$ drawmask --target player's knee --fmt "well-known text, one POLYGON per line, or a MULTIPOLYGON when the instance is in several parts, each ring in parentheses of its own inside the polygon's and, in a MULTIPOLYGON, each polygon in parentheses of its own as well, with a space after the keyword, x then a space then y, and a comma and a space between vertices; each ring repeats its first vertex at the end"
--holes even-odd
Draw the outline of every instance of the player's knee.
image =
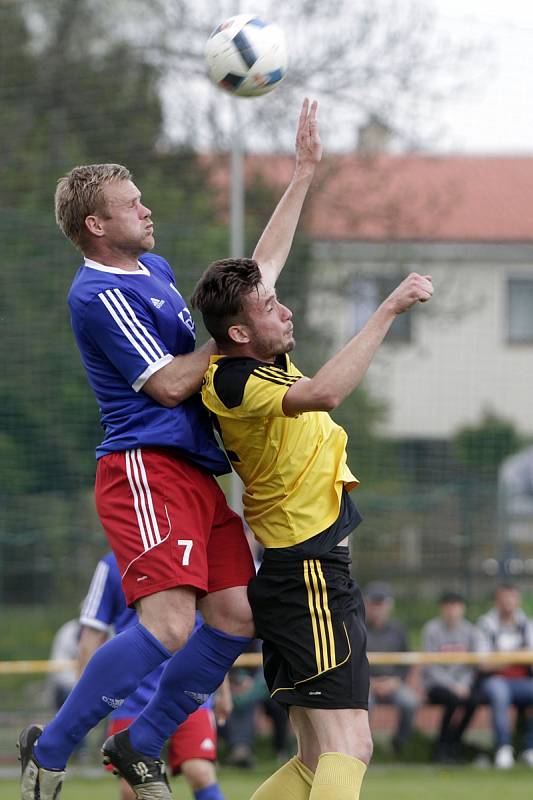
POLYGON ((203 759, 191 759, 181 763, 181 770, 189 784, 193 792, 199 791, 217 782, 217 778, 214 763, 203 759))
POLYGON ((231 635, 252 638, 256 635, 254 622, 250 611, 250 615, 246 617, 236 617, 230 620, 225 620, 221 626, 218 626, 220 630, 231 635))
POLYGON ((164 639, 160 639, 166 648, 172 653, 179 651, 187 642, 192 632, 192 626, 189 628, 184 628, 183 626, 169 622, 166 627, 163 634, 164 639))
POLYGON ((196 600, 196 591, 191 587, 176 587, 175 589, 165 590, 142 598, 136 603, 136 608, 141 624, 149 630, 168 651, 175 652, 183 647, 191 635, 195 622, 196 600))
POLYGON ((346 748, 345 753, 354 757, 368 765, 372 757, 373 751, 373 741, 367 715, 358 712, 357 725, 350 729, 350 735, 348 739, 344 739, 344 744, 346 748))
POLYGON ((366 765, 370 763, 373 753, 373 741, 370 732, 359 737, 357 743, 357 752, 356 757, 366 765))
POLYGON ((140 617, 141 622, 169 652, 173 653, 181 649, 186 643, 190 637, 194 626, 194 618, 190 619, 173 615, 169 615, 158 619, 140 617))
POLYGON ((200 609, 205 620, 209 625, 230 635, 246 637, 255 637, 255 627, 250 606, 247 597, 246 587, 241 587, 233 587, 209 595, 200 603, 200 609))

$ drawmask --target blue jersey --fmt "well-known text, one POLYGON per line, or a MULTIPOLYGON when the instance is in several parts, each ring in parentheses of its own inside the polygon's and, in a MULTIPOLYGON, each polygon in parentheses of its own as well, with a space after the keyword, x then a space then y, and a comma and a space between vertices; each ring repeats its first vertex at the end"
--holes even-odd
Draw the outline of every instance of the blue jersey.
POLYGON ((185 302, 176 288, 174 275, 168 263, 158 255, 146 254, 141 257, 138 272, 103 266, 88 259, 76 274, 68 296, 73 329, 90 384, 98 402, 105 435, 96 452, 97 458, 109 453, 150 446, 175 447, 196 464, 215 474, 230 472, 229 462, 216 444, 207 410, 203 407, 199 392, 174 408, 163 407, 142 390, 146 381, 176 356, 193 352, 195 345, 195 326, 185 302))
MULTIPOLYGON (((86 597, 81 610, 80 624, 110 634, 118 634, 139 621, 135 610, 127 606, 121 586, 121 577, 115 556, 110 552, 101 559, 96 568, 86 597)), ((165 661, 146 677, 135 691, 125 699, 122 705, 111 714, 114 719, 136 718, 151 698, 157 687, 164 668, 167 662, 165 661)), ((194 631, 203 624, 202 616, 197 611, 194 631)), ((204 706, 212 707, 211 697, 204 706)))

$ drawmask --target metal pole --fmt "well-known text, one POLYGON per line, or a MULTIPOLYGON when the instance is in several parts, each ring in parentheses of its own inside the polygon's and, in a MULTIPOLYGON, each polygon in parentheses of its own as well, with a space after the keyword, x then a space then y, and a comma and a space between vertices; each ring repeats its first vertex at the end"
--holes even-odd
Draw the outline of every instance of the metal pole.
POLYGON ((230 206, 231 210, 230 229, 230 254, 232 258, 244 257, 244 161, 242 137, 240 122, 240 111, 238 106, 239 100, 232 98, 233 114, 231 153, 230 206))
MULTIPOLYGON (((231 99, 233 116, 232 123, 231 165, 230 188, 230 257, 235 258, 240 258, 244 256, 244 210, 245 206, 244 187, 244 165, 243 142, 240 121, 239 101, 236 97, 231 99)), ((236 473, 232 471, 229 503, 235 512, 242 516, 243 511, 242 498, 243 484, 236 473)))

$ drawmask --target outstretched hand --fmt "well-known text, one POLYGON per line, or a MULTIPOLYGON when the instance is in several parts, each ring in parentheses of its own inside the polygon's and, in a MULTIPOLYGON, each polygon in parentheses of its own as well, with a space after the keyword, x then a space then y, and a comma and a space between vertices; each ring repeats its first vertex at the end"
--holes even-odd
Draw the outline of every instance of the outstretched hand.
POLYGON ((399 314, 404 312, 417 302, 425 302, 430 299, 433 294, 433 287, 431 275, 420 275, 416 273, 412 273, 407 276, 391 294, 386 302, 390 303, 394 313, 399 314))
POLYGON ((318 128, 317 113, 317 101, 313 101, 310 105, 308 98, 305 98, 302 107, 298 123, 296 138, 296 169, 303 169, 310 168, 312 171, 320 161, 322 157, 323 150, 318 128))

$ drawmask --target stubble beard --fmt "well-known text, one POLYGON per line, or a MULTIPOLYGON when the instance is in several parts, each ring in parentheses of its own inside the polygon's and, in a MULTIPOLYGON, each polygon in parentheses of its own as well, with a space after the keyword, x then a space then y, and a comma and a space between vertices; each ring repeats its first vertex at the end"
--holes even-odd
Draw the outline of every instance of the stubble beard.
POLYGON ((265 360, 270 360, 274 359, 279 356, 285 355, 293 350, 295 346, 295 339, 291 338, 289 342, 275 346, 274 345, 269 348, 264 347, 264 356, 265 360))

